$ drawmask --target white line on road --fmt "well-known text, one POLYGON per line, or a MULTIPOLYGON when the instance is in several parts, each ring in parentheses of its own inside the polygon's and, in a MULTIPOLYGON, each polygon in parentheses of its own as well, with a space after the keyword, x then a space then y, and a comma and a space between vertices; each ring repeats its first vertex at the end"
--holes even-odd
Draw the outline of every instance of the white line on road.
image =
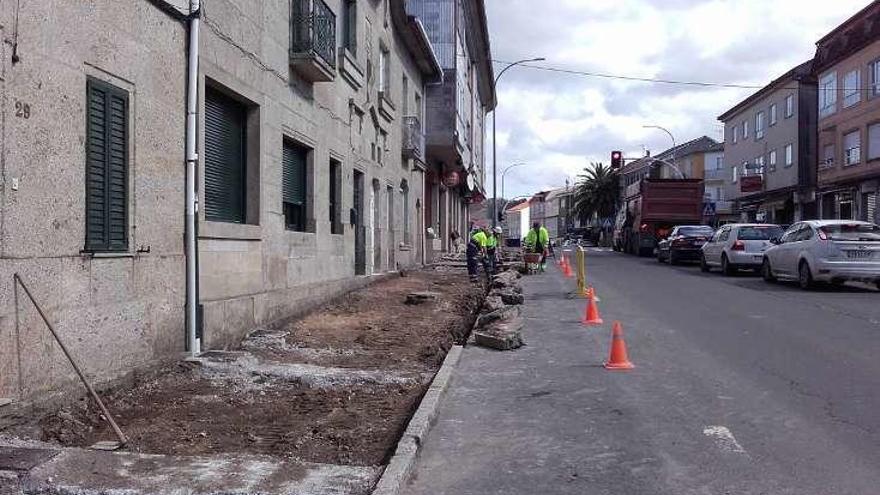
POLYGON ((728 428, 723 426, 708 426, 702 431, 705 435, 715 440, 718 447, 722 450, 735 453, 745 454, 747 452, 739 443, 728 428))

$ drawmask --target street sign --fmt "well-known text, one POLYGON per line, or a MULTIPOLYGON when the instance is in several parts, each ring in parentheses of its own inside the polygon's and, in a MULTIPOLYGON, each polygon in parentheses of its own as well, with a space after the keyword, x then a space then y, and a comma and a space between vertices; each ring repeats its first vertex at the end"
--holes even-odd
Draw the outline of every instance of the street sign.
POLYGON ((703 216, 712 217, 716 215, 716 203, 713 201, 709 201, 704 203, 703 216))

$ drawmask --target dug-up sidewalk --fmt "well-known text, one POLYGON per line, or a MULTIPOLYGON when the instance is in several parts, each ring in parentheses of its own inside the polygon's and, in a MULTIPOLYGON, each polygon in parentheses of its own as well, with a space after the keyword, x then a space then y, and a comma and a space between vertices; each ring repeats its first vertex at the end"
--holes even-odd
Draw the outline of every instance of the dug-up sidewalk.
POLYGON ((112 493, 131 495, 164 494, 294 494, 363 495, 371 492, 412 413, 453 344, 464 340, 483 298, 483 290, 457 271, 420 270, 387 279, 338 299, 300 319, 251 333, 237 349, 205 352, 199 360, 178 362, 135 379, 133 384, 103 391, 104 401, 130 441, 123 451, 112 452, 90 449, 93 444, 114 439, 113 432, 90 401, 80 400, 53 410, 21 412, 18 417, 0 416, 0 495, 42 493, 86 495, 112 493))

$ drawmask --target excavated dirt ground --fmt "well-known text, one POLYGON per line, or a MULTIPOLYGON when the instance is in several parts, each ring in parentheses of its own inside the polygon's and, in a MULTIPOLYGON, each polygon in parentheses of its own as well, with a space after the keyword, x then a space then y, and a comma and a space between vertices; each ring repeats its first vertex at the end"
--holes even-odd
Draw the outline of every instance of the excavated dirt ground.
MULTIPOLYGON (((424 270, 372 285, 333 302, 299 320, 250 334, 238 351, 207 353, 200 363, 177 363, 138 380, 133 387, 104 392, 105 403, 130 439, 127 450, 152 454, 205 455, 225 453, 264 454, 321 463, 366 466, 382 465, 390 455, 405 425, 452 343, 466 338, 482 298, 482 288, 469 283, 462 273, 424 270), (416 306, 404 304, 407 294, 421 291, 436 292, 437 298, 416 306)), ((88 446, 98 441, 114 439, 111 429, 90 402, 84 401, 0 432, 72 446, 88 446)))

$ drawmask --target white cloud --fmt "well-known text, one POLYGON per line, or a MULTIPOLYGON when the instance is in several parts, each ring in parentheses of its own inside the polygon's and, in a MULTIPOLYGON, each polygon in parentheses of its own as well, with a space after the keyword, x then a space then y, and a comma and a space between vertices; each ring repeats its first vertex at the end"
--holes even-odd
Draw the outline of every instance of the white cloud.
MULTIPOLYGON (((530 0, 489 0, 487 4, 494 59, 511 60, 540 56, 547 58, 545 65, 569 69, 643 77, 754 85, 763 85, 813 56, 815 41, 863 7, 866 0, 838 0, 831 4, 814 0, 556 0, 547 3, 530 0)), ((716 117, 755 90, 677 86, 595 78, 518 67, 507 72, 498 87, 498 169, 520 160, 530 164, 508 174, 505 191, 508 196, 531 193, 548 187, 564 185, 565 178, 575 176, 589 161, 607 161, 610 150, 621 149, 629 153, 642 153, 643 146, 657 153, 671 146, 667 134, 641 127, 647 123, 669 128, 680 142, 706 135, 720 140, 716 117)))

